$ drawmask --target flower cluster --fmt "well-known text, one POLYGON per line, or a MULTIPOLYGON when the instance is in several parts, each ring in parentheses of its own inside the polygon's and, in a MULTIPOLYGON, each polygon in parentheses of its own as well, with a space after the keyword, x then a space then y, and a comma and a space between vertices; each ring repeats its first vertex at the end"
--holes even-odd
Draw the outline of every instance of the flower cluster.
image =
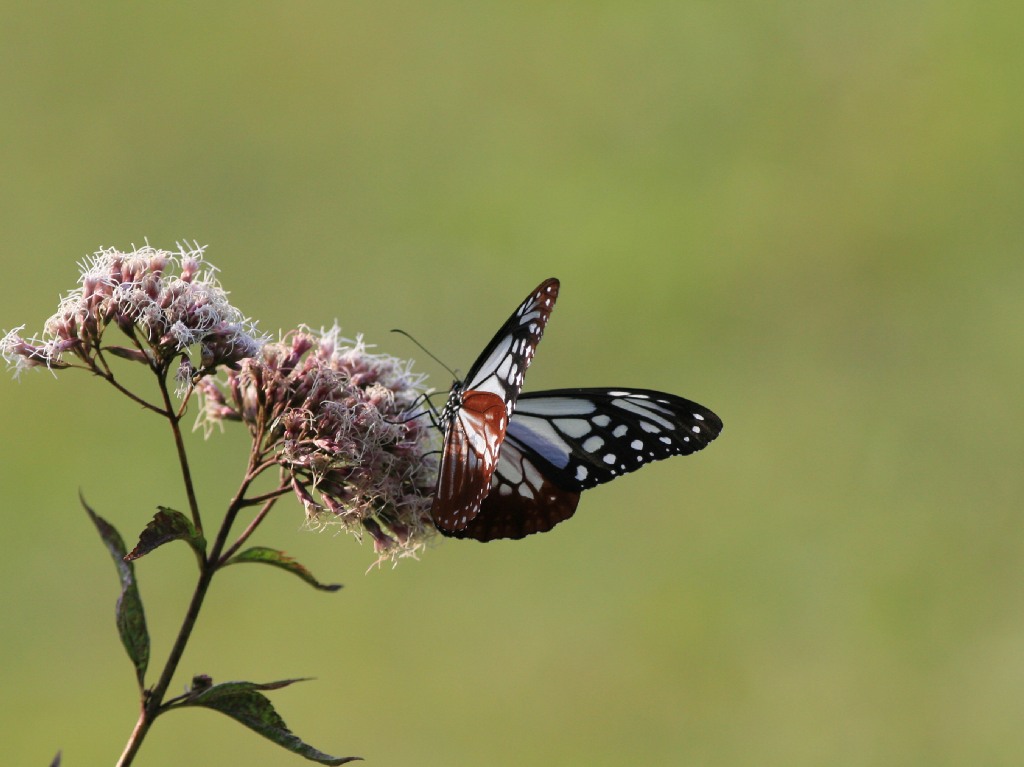
POLYGON ((179 247, 177 254, 146 246, 125 254, 113 248, 98 251, 82 265, 79 286, 62 300, 57 311, 45 324, 41 336, 27 341, 19 335, 24 326, 14 329, 0 341, 0 354, 17 373, 29 367, 67 368, 76 363, 67 358, 74 357, 91 370, 106 369, 105 353, 148 364, 155 370, 166 371, 177 358, 185 377, 212 372, 219 365, 234 367, 241 360, 258 353, 264 339, 255 335, 255 325, 231 305, 215 277, 215 269, 203 261, 203 247, 179 247), (104 345, 104 332, 111 326, 119 327, 132 343, 129 347, 104 345), (188 358, 191 350, 198 349, 198 359, 188 358))
POLYGON ((313 525, 337 524, 358 537, 369 533, 381 560, 415 555, 436 532, 428 513, 437 470, 430 424, 415 408, 422 402, 424 376, 412 372, 411 363, 385 355, 370 353, 361 339, 350 341, 340 338, 338 326, 316 332, 305 326, 288 334, 279 342, 264 345, 258 357, 242 361, 237 370, 228 370, 225 380, 203 379, 196 388, 203 401, 199 422, 207 431, 226 420, 243 421, 263 454, 275 456, 313 525))
POLYGON ((267 470, 280 467, 283 479, 271 499, 291 488, 305 508, 311 525, 323 526, 334 523, 360 537, 368 533, 381 560, 415 555, 436 532, 428 513, 437 470, 432 431, 421 407, 425 376, 412 372, 411 363, 368 351, 361 339, 345 341, 336 327, 318 333, 302 326, 274 344, 255 334, 255 324, 232 306, 198 246, 173 253, 146 246, 127 253, 112 249, 98 251, 82 265, 79 286, 64 298, 39 337, 25 340, 19 327, 0 339, 0 354, 17 374, 30 367, 83 368, 105 378, 124 393, 165 416, 179 419, 194 392, 200 399, 200 421, 208 436, 212 427, 226 420, 243 421, 252 435, 254 463, 250 481, 267 470), (164 383, 174 370, 184 402, 176 414, 148 404, 116 381, 108 360, 113 356, 144 364, 164 383), (105 334, 110 327, 118 328, 122 345, 113 345, 105 334))

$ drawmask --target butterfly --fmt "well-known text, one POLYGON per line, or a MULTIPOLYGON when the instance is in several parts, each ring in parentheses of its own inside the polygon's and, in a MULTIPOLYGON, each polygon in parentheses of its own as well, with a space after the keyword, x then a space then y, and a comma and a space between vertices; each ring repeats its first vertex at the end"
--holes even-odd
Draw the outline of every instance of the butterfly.
POLYGON ((441 418, 444 437, 438 485, 431 512, 436 526, 446 536, 486 541, 502 538, 518 539, 533 533, 545 532, 574 514, 582 491, 610 481, 654 461, 702 450, 722 432, 722 420, 709 409, 682 397, 647 389, 605 388, 562 389, 520 394, 524 370, 530 362, 557 295, 558 282, 549 279, 524 301, 481 354, 463 383, 455 383, 441 418), (532 316, 543 303, 543 320, 534 332, 524 333, 519 318, 532 316))

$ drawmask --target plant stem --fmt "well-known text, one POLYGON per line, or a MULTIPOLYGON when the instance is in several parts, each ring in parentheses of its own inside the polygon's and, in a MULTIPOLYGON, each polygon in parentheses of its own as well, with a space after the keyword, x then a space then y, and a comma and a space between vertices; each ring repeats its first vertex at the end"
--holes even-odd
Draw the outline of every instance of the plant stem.
POLYGON ((223 554, 220 558, 219 565, 223 566, 238 550, 241 546, 255 530, 269 512, 280 496, 280 493, 266 500, 261 509, 238 538, 223 554))
MULTIPOLYGON (((217 568, 215 556, 210 556, 203 565, 196 588, 175 642, 170 652, 162 673, 157 683, 148 694, 144 694, 140 715, 119 762, 117 767, 126 767, 130 765, 152 723, 160 712, 163 698, 180 661, 197 619, 213 575, 217 568)), ((218 541, 222 547, 228 525, 227 518, 218 541)))
POLYGON ((90 369, 95 375, 103 379, 124 395, 144 408, 163 416, 168 416, 172 411, 167 412, 147 401, 122 385, 116 380, 113 373, 109 371, 105 371, 94 364, 90 369))
POLYGON ((135 726, 123 752, 117 763, 117 767, 125 767, 131 763, 141 744, 141 743, 153 720, 147 717, 144 705, 135 726))
POLYGON ((166 374, 158 375, 159 386, 164 403, 164 413, 168 419, 172 430, 193 523, 197 532, 203 533, 202 522, 183 438, 180 427, 181 416, 176 414, 167 386, 166 374))
MULTIPOLYGON (((116 767, 128 767, 132 762, 155 719, 162 711, 164 697, 186 648, 214 574, 222 566, 221 561, 230 530, 239 512, 245 504, 244 495, 257 475, 252 471, 256 460, 254 448, 246 475, 228 508, 213 545, 201 565, 199 579, 175 641, 159 678, 150 691, 144 693, 139 717, 116 767)), ((195 504, 195 496, 192 490, 190 474, 177 418, 168 414, 174 432, 183 474, 189 494, 190 504, 195 504)), ((247 538, 263 518, 276 499, 272 498, 267 501, 264 508, 248 527, 243 535, 247 538)), ((169 402, 168 394, 162 380, 161 389, 169 402)), ((194 506, 194 519, 198 519, 198 507, 194 506)))

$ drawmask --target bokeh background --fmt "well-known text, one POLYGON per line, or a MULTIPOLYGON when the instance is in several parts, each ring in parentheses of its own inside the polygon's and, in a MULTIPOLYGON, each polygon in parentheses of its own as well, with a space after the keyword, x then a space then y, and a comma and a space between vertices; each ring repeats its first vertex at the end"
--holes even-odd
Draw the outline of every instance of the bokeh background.
MULTIPOLYGON (((3 3, 0 9, 2 327, 38 328, 77 278, 76 261, 103 245, 204 243, 235 303, 268 330, 338 322, 388 352, 414 358, 441 391, 450 376, 390 328, 405 329, 463 371, 516 303, 544 277, 559 276, 564 290, 526 386, 636 385, 680 393, 716 409, 727 428, 706 453, 662 463, 585 495, 576 517, 549 534, 511 543, 442 542, 417 561, 365 574, 374 554, 347 537, 303 532, 298 505, 283 502, 255 541, 284 548, 344 591, 325 596, 268 567, 230 570, 217 580, 173 690, 201 672, 220 680, 317 677, 272 698, 299 736, 329 753, 362 755, 370 765, 1018 765, 1024 762, 1024 516, 1021 509, 1024 131, 1021 5, 1007 2, 724 2, 141 4, 3 3)), ((1 736, 4 764, 43 765, 62 747, 67 765, 113 764, 136 718, 133 676, 113 629, 116 573, 77 502, 78 489, 130 538, 159 505, 184 506, 166 429, 93 379, 39 372, 0 385, 4 552, 0 558, 1 736)), ((136 763, 296 765, 302 761, 217 714, 192 711, 161 718, 136 763)), ((194 582, 194 567, 185 546, 169 546, 137 564, 154 642, 154 666, 163 661, 194 582)), ((189 442, 208 519, 230 498, 243 464, 244 439, 231 432, 189 442)))

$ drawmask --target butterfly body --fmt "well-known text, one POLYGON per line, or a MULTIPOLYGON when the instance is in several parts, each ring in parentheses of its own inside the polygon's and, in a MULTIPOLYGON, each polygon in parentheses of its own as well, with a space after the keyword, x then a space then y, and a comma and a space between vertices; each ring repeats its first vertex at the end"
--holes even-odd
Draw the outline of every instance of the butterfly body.
POLYGON ((487 541, 500 538, 521 538, 532 533, 545 532, 574 514, 582 491, 603 484, 654 461, 700 451, 720 434, 723 421, 709 409, 682 397, 647 389, 609 388, 563 389, 520 394, 523 375, 549 316, 559 283, 550 279, 529 296, 487 346, 463 383, 456 382, 440 420, 445 435, 438 485, 431 514, 439 530, 447 536, 487 541), (528 334, 521 331, 524 324, 539 323, 528 334), (505 403, 504 419, 498 402, 505 403))

